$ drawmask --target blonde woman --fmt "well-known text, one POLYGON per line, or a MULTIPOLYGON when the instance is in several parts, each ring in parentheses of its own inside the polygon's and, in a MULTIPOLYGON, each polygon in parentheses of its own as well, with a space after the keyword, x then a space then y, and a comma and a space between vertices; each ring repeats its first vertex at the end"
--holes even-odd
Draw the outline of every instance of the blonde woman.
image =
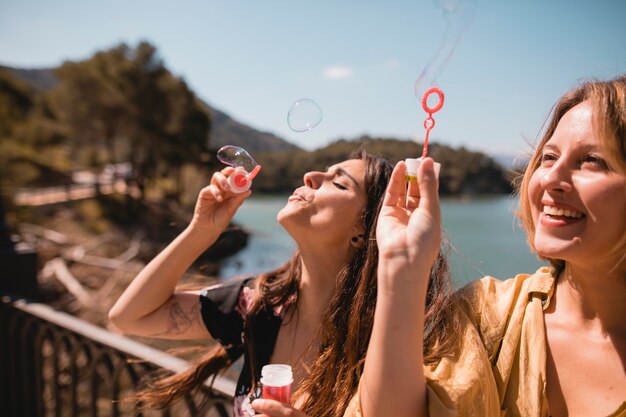
POLYGON ((436 181, 431 159, 424 162, 418 176, 418 186, 405 187, 402 163, 394 171, 377 225, 379 254, 378 295, 373 330, 358 394, 346 415, 381 416, 626 416, 626 75, 612 80, 586 82, 560 99, 525 172, 519 192, 520 202, 519 216, 523 220, 531 248, 553 266, 503 281, 489 277, 473 282, 455 294, 456 309, 450 311, 461 322, 452 354, 441 356, 437 362, 424 367, 423 356, 433 347, 423 340, 425 302, 430 268, 438 252, 440 237, 440 216, 436 181))

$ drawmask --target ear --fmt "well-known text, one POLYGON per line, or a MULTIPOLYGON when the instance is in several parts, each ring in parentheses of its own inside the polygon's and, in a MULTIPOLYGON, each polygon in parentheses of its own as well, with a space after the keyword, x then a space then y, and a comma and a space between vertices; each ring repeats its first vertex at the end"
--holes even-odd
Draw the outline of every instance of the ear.
POLYGON ((365 245, 364 233, 359 233, 359 234, 353 235, 350 241, 350 244, 354 247, 358 249, 362 249, 365 245))

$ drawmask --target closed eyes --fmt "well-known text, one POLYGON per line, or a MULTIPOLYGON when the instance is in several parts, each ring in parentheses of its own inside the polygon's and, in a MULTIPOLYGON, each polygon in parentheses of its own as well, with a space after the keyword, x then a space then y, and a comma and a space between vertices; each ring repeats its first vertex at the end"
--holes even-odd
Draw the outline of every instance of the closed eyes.
POLYGON ((348 190, 348 187, 345 186, 335 181, 333 181, 332 184, 337 188, 343 190, 348 190))

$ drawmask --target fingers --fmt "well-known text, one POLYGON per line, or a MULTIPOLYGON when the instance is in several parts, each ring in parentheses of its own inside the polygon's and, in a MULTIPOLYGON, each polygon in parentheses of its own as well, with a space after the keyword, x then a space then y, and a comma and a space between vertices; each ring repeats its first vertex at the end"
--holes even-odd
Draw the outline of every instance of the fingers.
POLYGON ((412 212, 418 207, 420 199, 419 185, 418 184, 417 179, 411 179, 408 183, 406 201, 406 209, 412 212))
MULTIPOLYGON (((212 175, 210 185, 201 190, 200 197, 206 199, 213 199, 218 202, 223 202, 231 190, 231 188, 228 182, 228 177, 236 170, 232 167, 228 167, 216 172, 212 175)), ((240 205, 243 200, 241 200, 238 205, 240 205)))
POLYGON ((212 176, 210 183, 219 187, 223 190, 229 190, 230 188, 228 182, 227 177, 231 175, 234 170, 231 166, 220 171, 215 172, 212 176))
POLYGON ((403 160, 396 164, 392 173, 383 202, 383 206, 405 208, 411 212, 421 206, 439 219, 438 177, 436 176, 434 168, 434 161, 430 158, 425 158, 418 169, 418 176, 417 181, 410 180, 407 188, 405 176, 405 164, 403 160))
POLYGON ((383 206, 394 207, 400 206, 404 207, 406 196, 405 169, 405 165, 404 161, 399 161, 394 168, 391 176, 383 202, 383 206))
POLYGON ((279 402, 274 400, 266 399, 255 399, 251 404, 255 411, 256 411, 270 417, 307 417, 304 413, 298 410, 287 404, 279 402))
POLYGON ((435 219, 440 220, 440 212, 438 190, 438 179, 435 173, 434 161, 430 158, 425 158, 422 163, 420 168, 418 171, 419 202, 420 208, 422 208, 429 212, 435 219))
POLYGON ((205 187, 199 192, 198 201, 205 200, 214 200, 219 202, 223 201, 223 192, 215 185, 211 184, 211 185, 205 187))

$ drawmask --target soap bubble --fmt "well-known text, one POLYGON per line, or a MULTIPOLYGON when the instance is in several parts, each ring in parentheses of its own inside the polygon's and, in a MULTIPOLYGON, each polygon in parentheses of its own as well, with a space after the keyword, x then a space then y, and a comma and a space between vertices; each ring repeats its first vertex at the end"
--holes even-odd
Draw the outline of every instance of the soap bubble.
POLYGON ((303 132, 308 131, 316 127, 322 121, 322 111, 319 105, 312 100, 307 98, 303 98, 294 102, 289 109, 287 116, 288 127, 296 132, 303 132))
MULTIPOLYGON (((435 81, 436 76, 434 76, 429 64, 422 72, 416 81, 414 87, 414 92, 416 97, 420 100, 423 98, 426 91, 432 87, 438 87, 438 85, 435 81)), ((436 99, 433 97, 432 99, 429 95, 428 100, 428 105, 432 107, 433 103, 430 101, 436 99)))
POLYGON ((218 150, 217 155, 218 160, 227 165, 234 167, 243 167, 246 171, 250 172, 258 165, 254 159, 250 155, 246 150, 240 147, 230 145, 226 145, 218 150))
POLYGON ((425 92, 431 87, 436 86, 436 81, 446 67, 464 33, 471 25, 474 20, 476 12, 476 2, 473 0, 435 0, 435 4, 437 8, 441 9, 443 18, 445 22, 445 30, 439 46, 433 57, 422 71, 415 83, 414 90, 416 97, 421 100, 425 92))

